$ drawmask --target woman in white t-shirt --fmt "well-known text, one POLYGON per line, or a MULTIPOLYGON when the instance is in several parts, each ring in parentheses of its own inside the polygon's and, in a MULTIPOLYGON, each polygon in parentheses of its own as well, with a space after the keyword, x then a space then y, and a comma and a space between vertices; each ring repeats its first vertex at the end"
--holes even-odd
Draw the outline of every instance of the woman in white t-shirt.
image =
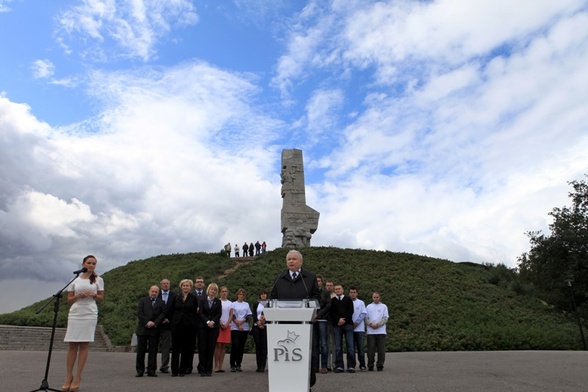
POLYGON ((245 300, 246 291, 241 288, 237 292, 237 301, 232 303, 233 315, 231 326, 231 340, 232 344, 230 358, 230 362, 231 372, 242 372, 241 367, 246 341, 250 330, 249 321, 251 319, 252 313, 249 304, 245 300))

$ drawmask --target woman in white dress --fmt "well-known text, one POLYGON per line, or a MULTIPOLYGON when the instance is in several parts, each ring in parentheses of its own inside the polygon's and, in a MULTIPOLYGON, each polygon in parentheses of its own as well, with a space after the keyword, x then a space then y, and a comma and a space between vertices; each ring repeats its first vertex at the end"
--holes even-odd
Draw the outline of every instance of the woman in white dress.
POLYGON ((62 390, 74 392, 79 389, 82 373, 89 353, 89 343, 94 341, 95 330, 97 322, 98 312, 96 301, 101 301, 104 297, 104 281, 95 272, 97 260, 94 256, 88 255, 83 260, 82 266, 86 271, 77 277, 68 288, 68 304, 71 304, 68 317, 68 323, 64 341, 69 343, 66 362, 66 377, 62 390), (75 376, 73 370, 77 359, 77 366, 75 376))

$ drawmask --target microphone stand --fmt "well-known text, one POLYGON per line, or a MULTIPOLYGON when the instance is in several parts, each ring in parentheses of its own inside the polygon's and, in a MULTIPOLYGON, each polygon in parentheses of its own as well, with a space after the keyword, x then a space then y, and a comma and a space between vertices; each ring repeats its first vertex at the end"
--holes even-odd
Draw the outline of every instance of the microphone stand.
POLYGON ((52 301, 54 301, 54 315, 50 340, 48 355, 46 363, 46 367, 44 377, 39 388, 30 392, 45 391, 50 391, 61 392, 61 390, 55 389, 50 388, 48 382, 48 376, 50 365, 55 334, 58 312, 59 312, 60 302, 61 296, 63 292, 79 275, 82 271, 77 271, 76 276, 60 290, 52 296, 53 298, 48 300, 45 304, 40 307, 35 313, 38 314, 52 301))

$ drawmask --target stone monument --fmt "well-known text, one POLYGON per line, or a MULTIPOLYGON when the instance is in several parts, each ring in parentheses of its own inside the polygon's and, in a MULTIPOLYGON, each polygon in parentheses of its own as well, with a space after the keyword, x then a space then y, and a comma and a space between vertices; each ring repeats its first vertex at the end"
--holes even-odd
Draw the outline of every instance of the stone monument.
POLYGON ((319 212, 306 205, 304 174, 302 151, 298 149, 285 149, 282 151, 281 164, 281 181, 282 185, 281 192, 283 203, 281 214, 282 247, 291 248, 301 248, 310 246, 310 239, 315 232, 318 226, 319 212))

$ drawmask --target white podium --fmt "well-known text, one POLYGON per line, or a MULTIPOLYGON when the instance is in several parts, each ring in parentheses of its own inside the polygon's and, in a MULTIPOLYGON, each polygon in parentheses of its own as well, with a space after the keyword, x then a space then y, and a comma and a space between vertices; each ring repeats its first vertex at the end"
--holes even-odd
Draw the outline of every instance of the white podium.
POLYGON ((264 308, 264 313, 267 323, 269 392, 308 392, 310 388, 310 375, 312 339, 312 320, 318 304, 313 300, 297 300, 293 301, 271 300, 270 307, 264 308))

